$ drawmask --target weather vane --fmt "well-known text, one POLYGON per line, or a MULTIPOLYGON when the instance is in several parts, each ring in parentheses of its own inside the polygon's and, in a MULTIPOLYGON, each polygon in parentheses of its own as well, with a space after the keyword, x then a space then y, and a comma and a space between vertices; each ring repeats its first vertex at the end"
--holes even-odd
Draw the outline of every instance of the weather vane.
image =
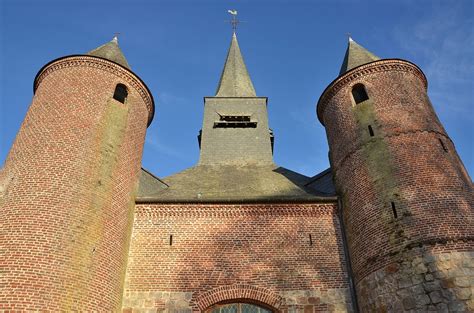
POLYGON ((227 12, 231 14, 232 16, 232 20, 230 22, 232 26, 233 31, 235 34, 237 27, 237 26, 240 22, 237 18, 237 10, 228 10, 227 12))

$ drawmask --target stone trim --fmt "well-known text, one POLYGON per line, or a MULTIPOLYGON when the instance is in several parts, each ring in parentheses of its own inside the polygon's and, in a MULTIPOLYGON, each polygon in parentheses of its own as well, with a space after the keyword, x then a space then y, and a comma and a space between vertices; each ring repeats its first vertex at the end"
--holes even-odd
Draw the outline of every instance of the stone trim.
POLYGON ((383 60, 375 61, 355 68, 334 80, 323 92, 317 104, 317 115, 320 122, 324 127, 324 122, 322 118, 323 112, 330 98, 332 98, 338 91, 351 82, 363 76, 370 75, 375 73, 384 72, 395 71, 411 73, 418 77, 423 83, 426 89, 427 87, 427 80, 424 74, 419 67, 412 63, 401 59, 385 59, 383 60))
POLYGON ((294 216, 311 216, 334 215, 337 211, 337 204, 257 204, 241 205, 209 204, 137 204, 135 208, 135 213, 137 216, 168 217, 186 216, 197 217, 223 217, 250 216, 254 215, 259 216, 273 216, 277 215, 294 216))
POLYGON ((277 310, 278 310, 284 299, 282 297, 268 289, 259 287, 242 284, 237 285, 217 287, 198 296, 195 301, 200 310, 203 312, 211 306, 221 302, 226 302, 226 301, 243 299, 253 301, 257 303, 261 303, 277 310))
POLYGON ((145 103, 148 111, 148 125, 150 124, 154 114, 154 103, 152 95, 145 84, 131 71, 111 61, 96 57, 83 55, 72 55, 57 59, 45 65, 38 73, 34 81, 34 93, 38 87, 46 76, 58 70, 70 67, 90 67, 109 72, 124 80, 137 90, 142 99, 145 103))

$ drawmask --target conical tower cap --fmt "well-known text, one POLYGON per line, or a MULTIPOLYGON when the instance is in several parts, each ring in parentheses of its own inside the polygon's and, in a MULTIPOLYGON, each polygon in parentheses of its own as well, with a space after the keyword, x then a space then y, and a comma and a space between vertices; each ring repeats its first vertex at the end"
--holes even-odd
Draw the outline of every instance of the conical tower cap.
POLYGON ((88 52, 87 51, 87 55, 95 56, 109 60, 125 67, 130 70, 130 67, 127 61, 118 44, 118 40, 117 36, 113 36, 115 37, 109 42, 101 46, 88 52))
POLYGON ((349 37, 347 49, 345 55, 340 71, 339 76, 349 71, 354 68, 364 64, 379 60, 381 59, 360 45, 356 42, 350 37, 349 37))

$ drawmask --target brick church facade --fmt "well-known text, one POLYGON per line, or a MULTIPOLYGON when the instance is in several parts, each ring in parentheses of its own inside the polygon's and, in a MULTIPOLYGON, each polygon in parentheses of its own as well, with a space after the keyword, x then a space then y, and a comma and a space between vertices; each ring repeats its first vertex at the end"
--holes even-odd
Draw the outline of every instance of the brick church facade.
POLYGON ((317 118, 325 126, 329 143, 330 168, 310 178, 273 163, 273 135, 269 127, 266 97, 256 95, 234 32, 216 95, 204 98, 204 117, 199 139, 200 157, 197 165, 161 180, 140 166, 146 130, 154 115, 154 99, 144 82, 130 68, 115 39, 86 54, 61 57, 45 65, 35 78, 33 101, 0 174, 0 311, 195 312, 426 312, 474 312, 474 236, 473 185, 451 141, 435 113, 427 95, 427 79, 415 64, 399 59, 380 59, 350 38, 339 76, 325 89, 317 104, 317 118))

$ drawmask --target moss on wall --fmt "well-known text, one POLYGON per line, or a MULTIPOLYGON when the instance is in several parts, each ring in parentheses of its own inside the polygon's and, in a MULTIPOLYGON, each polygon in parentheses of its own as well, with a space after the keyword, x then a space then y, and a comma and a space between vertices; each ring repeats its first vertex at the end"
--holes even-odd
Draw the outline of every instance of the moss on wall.
POLYGON ((389 241, 392 245, 397 246, 407 239, 401 224, 401 219, 407 212, 403 208, 402 201, 398 184, 392 163, 389 147, 387 143, 381 126, 378 121, 375 109, 374 103, 369 99, 353 107, 353 112, 358 128, 362 144, 361 149, 365 162, 368 174, 374 185, 375 192, 377 195, 377 200, 380 201, 385 210, 382 211, 382 217, 385 222, 387 232, 389 235, 389 241), (391 202, 395 202, 397 213, 397 218, 394 218, 393 212, 391 206, 391 202), (372 137, 369 132, 370 125, 374 133, 372 137))
MULTIPOLYGON (((111 204, 112 194, 114 186, 114 176, 118 162, 120 149, 124 139, 129 108, 125 105, 119 103, 113 99, 109 99, 106 104, 106 109, 98 124, 96 136, 92 142, 93 149, 97 149, 89 167, 85 170, 86 176, 89 180, 88 189, 82 192, 90 195, 89 211, 82 213, 79 219, 73 215, 71 226, 74 232, 72 242, 73 248, 70 268, 80 270, 77 275, 87 276, 74 279, 76 287, 63 298, 62 308, 65 310, 76 309, 75 305, 76 301, 82 302, 82 297, 88 297, 83 292, 86 288, 83 284, 98 278, 97 273, 102 258, 107 258, 106 251, 99 251, 104 234, 107 230, 105 228, 106 222, 110 215, 107 210, 111 204)), ((115 305, 118 312, 122 306, 120 302, 115 305)))

